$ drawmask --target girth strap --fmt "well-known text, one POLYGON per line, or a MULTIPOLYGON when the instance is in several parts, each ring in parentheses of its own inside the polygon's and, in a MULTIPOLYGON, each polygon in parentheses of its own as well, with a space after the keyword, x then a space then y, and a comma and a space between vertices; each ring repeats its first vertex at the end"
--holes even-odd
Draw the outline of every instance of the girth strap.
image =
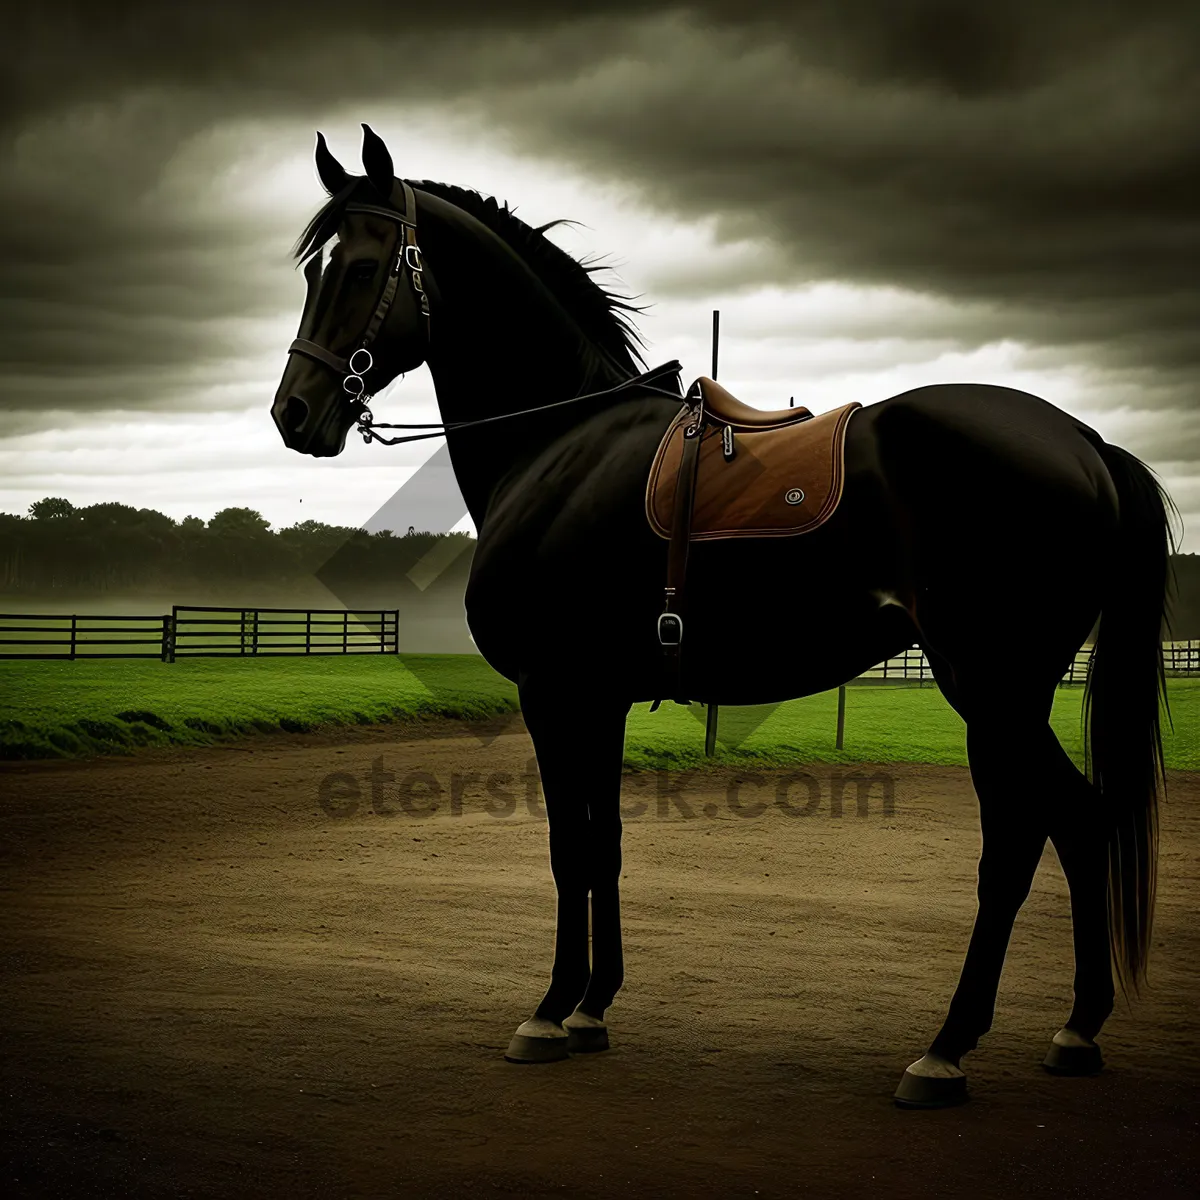
POLYGON ((684 628, 686 568, 690 543, 694 494, 705 418, 702 394, 697 390, 689 395, 689 402, 695 395, 695 410, 685 428, 681 462, 676 482, 671 535, 668 550, 667 581, 664 590, 664 609, 658 620, 658 637, 663 648, 666 673, 666 691, 679 703, 689 703, 681 697, 681 650, 684 628))

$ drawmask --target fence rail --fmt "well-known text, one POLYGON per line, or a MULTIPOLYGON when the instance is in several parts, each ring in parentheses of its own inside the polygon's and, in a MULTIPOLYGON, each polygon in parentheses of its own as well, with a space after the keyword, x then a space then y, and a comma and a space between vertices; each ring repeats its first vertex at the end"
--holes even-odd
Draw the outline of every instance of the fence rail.
POLYGON ((150 615, 96 615, 0 614, 0 659, 157 658, 170 663, 178 657, 219 657, 398 653, 399 610, 302 610, 174 606, 171 613, 150 615))
MULTIPOLYGON (((932 669, 923 652, 914 646, 899 655, 875 666, 857 677, 856 682, 896 681, 935 682, 932 669)), ((1164 642, 1162 648, 1164 669, 1167 676, 1179 677, 1200 675, 1200 641, 1164 642)), ((1065 685, 1086 683, 1092 647, 1085 647, 1077 651, 1061 683, 1065 685)))
POLYGON ((865 682, 884 681, 903 681, 934 682, 934 674, 921 649, 914 647, 865 671, 857 679, 865 682))
POLYGON ((1200 641, 1184 641, 1164 644, 1164 666, 1168 675, 1187 676, 1200 674, 1200 641))
POLYGON ((81 658, 160 658, 166 661, 170 635, 171 615, 98 615, 0 614, 0 658, 76 659, 81 658), (123 634, 120 638, 105 635, 123 634))
POLYGON ((172 616, 173 639, 169 659, 193 656, 228 657, 282 655, 317 655, 398 652, 398 610, 268 609, 246 609, 188 606, 174 606, 172 616))

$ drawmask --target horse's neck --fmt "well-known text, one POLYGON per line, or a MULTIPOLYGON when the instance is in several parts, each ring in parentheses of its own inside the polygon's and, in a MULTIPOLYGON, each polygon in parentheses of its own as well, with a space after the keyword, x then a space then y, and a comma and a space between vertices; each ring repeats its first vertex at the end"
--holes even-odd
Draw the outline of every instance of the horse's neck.
MULTIPOLYGON (((540 289, 515 272, 515 278, 488 278, 486 272, 470 281, 470 299, 465 303, 439 280, 443 309, 431 313, 432 338, 429 365, 443 422, 451 423, 513 413, 615 385, 631 374, 607 363, 587 371, 580 332, 540 289)), ((475 526, 481 527, 489 501, 500 479, 538 454, 595 408, 587 402, 555 412, 503 420, 448 435, 448 446, 457 480, 475 526)))
MULTIPOLYGON (((538 455, 565 433, 571 422, 580 420, 590 411, 583 404, 571 416, 554 412, 491 422, 478 427, 447 433, 447 443, 456 478, 475 526, 480 529, 490 501, 502 479, 538 455)), ((456 368, 450 383, 443 382, 431 366, 443 421, 449 422, 515 412, 569 398, 582 392, 582 372, 546 377, 538 376, 533 351, 513 357, 514 363, 528 364, 530 385, 526 387, 521 369, 515 367, 506 379, 503 371, 456 368), (455 401, 473 397, 492 398, 495 402, 490 411, 482 413, 472 404, 460 404, 455 401), (471 412, 471 417, 458 416, 461 411, 471 412)), ((598 387, 613 386, 607 381, 598 387)))

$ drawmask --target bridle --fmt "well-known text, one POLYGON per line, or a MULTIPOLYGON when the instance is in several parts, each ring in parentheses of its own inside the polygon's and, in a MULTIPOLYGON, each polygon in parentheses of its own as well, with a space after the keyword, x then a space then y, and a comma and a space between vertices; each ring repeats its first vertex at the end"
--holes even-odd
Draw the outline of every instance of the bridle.
POLYGON ((330 367, 342 375, 342 389, 361 406, 358 416, 360 430, 368 442, 372 417, 366 402, 374 392, 367 393, 364 378, 375 364, 370 348, 385 322, 398 290, 402 272, 407 275, 409 285, 417 299, 422 315, 421 326, 423 342, 422 362, 428 352, 430 315, 429 301, 423 285, 424 264, 416 238, 417 214, 415 194, 408 183, 398 179, 404 202, 403 210, 360 203, 347 204, 346 213, 363 213, 392 220, 400 225, 397 251, 378 301, 358 346, 346 359, 309 339, 298 337, 289 345, 288 354, 299 353, 330 367))
POLYGON ((403 196, 404 210, 358 203, 346 205, 346 213, 363 213, 393 220, 401 226, 398 249, 383 289, 358 347, 345 359, 310 339, 295 337, 287 354, 299 353, 342 374, 342 388, 358 407, 356 419, 364 441, 390 445, 444 436, 448 432, 529 415, 635 388, 678 400, 685 399, 678 390, 669 391, 653 384, 655 380, 678 375, 682 366, 676 359, 612 387, 531 408, 467 421, 420 424, 376 423, 366 402, 375 392, 367 392, 364 378, 375 362, 369 349, 386 320, 398 290, 401 272, 407 272, 409 284, 420 305, 423 349, 420 361, 425 361, 430 339, 430 307, 423 283, 424 263, 416 240, 417 224, 416 197, 409 183, 397 180, 403 196), (429 432, 385 439, 375 431, 380 428, 433 430, 429 432))

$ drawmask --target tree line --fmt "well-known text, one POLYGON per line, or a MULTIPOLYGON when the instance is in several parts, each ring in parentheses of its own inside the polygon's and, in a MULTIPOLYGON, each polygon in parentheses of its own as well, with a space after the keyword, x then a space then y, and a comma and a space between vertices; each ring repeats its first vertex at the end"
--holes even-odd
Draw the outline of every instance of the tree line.
POLYGON ((0 514, 0 591, 32 597, 60 594, 101 596, 111 592, 165 591, 202 584, 206 587, 268 585, 275 590, 316 577, 325 582, 384 585, 401 577, 438 542, 449 537, 473 544, 469 535, 410 530, 372 532, 309 520, 276 531, 258 511, 243 507, 224 508, 207 521, 190 515, 179 522, 155 510, 111 502, 76 508, 67 499, 52 497, 31 504, 27 515, 0 514))

